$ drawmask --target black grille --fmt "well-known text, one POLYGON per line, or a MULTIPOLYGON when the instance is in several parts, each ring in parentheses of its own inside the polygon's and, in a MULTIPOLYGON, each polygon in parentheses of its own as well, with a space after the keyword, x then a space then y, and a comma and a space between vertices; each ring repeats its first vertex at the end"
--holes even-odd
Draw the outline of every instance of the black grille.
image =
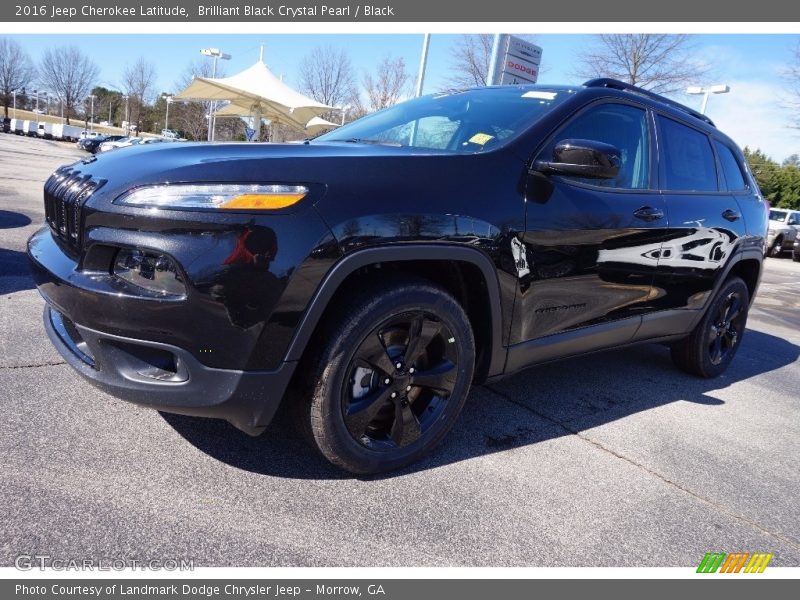
POLYGON ((84 174, 72 167, 61 167, 46 182, 44 188, 45 216, 47 222, 56 238, 63 246, 74 254, 78 253, 81 243, 81 227, 82 209, 85 203, 94 191, 104 183, 93 180, 90 175, 84 174))

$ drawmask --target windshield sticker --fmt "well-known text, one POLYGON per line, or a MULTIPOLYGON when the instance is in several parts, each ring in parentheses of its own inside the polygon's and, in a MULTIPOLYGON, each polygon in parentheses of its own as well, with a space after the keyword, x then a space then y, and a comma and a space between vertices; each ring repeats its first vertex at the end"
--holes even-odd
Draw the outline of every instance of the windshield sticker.
POLYGON ((468 141, 473 144, 484 145, 491 140, 494 139, 494 136, 488 134, 482 133, 477 133, 471 137, 468 141))
POLYGON ((557 97, 557 92, 537 91, 528 91, 521 96, 524 98, 531 98, 547 100, 553 100, 557 97))

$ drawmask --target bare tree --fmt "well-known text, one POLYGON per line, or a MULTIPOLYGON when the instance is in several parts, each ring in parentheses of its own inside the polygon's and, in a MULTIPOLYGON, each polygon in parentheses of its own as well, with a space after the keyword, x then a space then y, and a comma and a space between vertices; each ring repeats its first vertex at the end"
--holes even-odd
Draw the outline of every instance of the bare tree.
POLYGON ((91 89, 98 74, 98 67, 89 57, 85 55, 75 46, 66 46, 47 49, 43 54, 39 67, 39 77, 42 84, 56 95, 63 104, 67 125, 71 114, 75 114, 76 107, 81 104, 91 89))
POLYGON ((33 76, 33 71, 30 59, 23 49, 21 45, 12 39, 0 38, 0 93, 4 108, 4 116, 9 117, 8 109, 12 102, 13 92, 26 87, 30 82, 33 76))
POLYGON ((366 91, 370 110, 375 111, 391 106, 397 103, 403 95, 410 80, 410 76, 406 69, 405 63, 402 57, 394 59, 386 55, 379 64, 375 74, 365 73, 363 79, 363 85, 366 91))
POLYGON ((129 106, 130 122, 137 124, 137 131, 140 127, 145 106, 151 100, 156 80, 156 66, 140 56, 133 65, 126 66, 123 75, 123 85, 129 98, 129 106))
MULTIPOLYGON (((207 119, 211 106, 211 102, 177 101, 171 105, 170 120, 178 130, 182 132, 185 137, 195 140, 203 140, 208 138, 208 123, 207 119)), ((188 64, 179 80, 175 82, 175 90, 182 90, 187 88, 195 77, 211 78, 212 74, 212 62, 208 60, 201 60, 188 64)), ((216 77, 224 77, 225 73, 218 64, 216 77)))
POLYGON ((692 56, 695 49, 691 37, 684 34, 675 35, 663 34, 602 34, 597 36, 596 42, 585 49, 580 53, 575 75, 582 78, 609 77, 660 93, 672 93, 684 90, 688 85, 701 83, 708 69, 692 56))
POLYGON ((493 34, 476 34, 474 35, 464 35, 452 49, 452 75, 447 81, 449 87, 459 89, 477 86, 485 86, 490 68, 490 61, 494 38, 493 34))
MULTIPOLYGON (((310 53, 301 60, 299 76, 300 90, 315 100, 329 106, 339 107, 351 102, 356 91, 354 71, 349 57, 345 49, 338 49, 332 46, 318 47, 312 49, 310 53)), ((330 118, 330 114, 325 117, 330 118)))

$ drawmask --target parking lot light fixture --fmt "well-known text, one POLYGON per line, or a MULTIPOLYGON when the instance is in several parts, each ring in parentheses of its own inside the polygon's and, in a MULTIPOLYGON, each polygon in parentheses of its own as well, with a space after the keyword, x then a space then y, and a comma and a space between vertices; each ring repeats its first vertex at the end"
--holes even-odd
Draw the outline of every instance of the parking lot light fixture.
POLYGON ((701 114, 705 114, 710 94, 721 94, 730 92, 730 86, 722 84, 717 84, 706 88, 699 86, 691 86, 686 89, 686 93, 692 95, 703 95, 702 105, 700 110, 701 114))
POLYGON ((91 103, 90 124, 90 130, 93 131, 94 119, 94 103, 96 96, 97 95, 92 94, 87 97, 90 99, 91 103))
MULTIPOLYGON (((209 57, 213 59, 212 74, 212 78, 216 78, 217 62, 220 59, 227 60, 231 60, 231 55, 224 53, 218 48, 205 48, 200 51, 201 55, 209 57)), ((210 107, 211 117, 209 121, 208 141, 214 141, 215 135, 215 124, 216 120, 215 115, 217 105, 216 101, 212 101, 210 107)))
POLYGON ((123 132, 125 136, 128 136, 130 127, 129 118, 129 95, 123 95, 122 97, 125 101, 125 125, 123 132))
POLYGON ((170 104, 174 101, 173 95, 166 94, 162 96, 166 102, 166 109, 165 122, 164 129, 168 129, 169 117, 169 108, 170 104))

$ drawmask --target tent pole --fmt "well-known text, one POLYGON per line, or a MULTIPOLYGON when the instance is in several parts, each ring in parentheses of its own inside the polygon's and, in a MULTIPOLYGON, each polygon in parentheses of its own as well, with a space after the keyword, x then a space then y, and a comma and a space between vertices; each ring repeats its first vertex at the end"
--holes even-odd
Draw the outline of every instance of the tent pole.
POLYGON ((253 138, 254 142, 260 142, 261 124, 262 113, 260 104, 255 107, 254 114, 254 121, 253 125, 255 132, 253 138))

